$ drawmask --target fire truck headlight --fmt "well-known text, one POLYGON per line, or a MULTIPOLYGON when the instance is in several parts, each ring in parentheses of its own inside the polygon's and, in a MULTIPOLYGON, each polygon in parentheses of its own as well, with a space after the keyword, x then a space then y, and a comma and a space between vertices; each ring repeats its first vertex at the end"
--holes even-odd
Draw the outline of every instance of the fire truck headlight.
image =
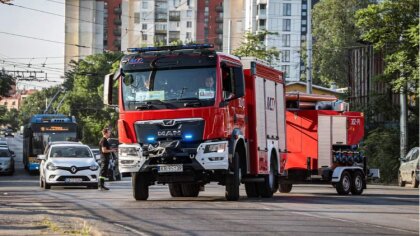
POLYGON ((227 147, 227 144, 225 143, 220 143, 216 144, 209 144, 205 146, 204 153, 211 153, 215 152, 220 153, 226 152, 225 151, 227 147))
POLYGON ((119 156, 137 156, 135 157, 139 156, 139 148, 137 147, 119 147, 118 152, 119 152, 119 156))

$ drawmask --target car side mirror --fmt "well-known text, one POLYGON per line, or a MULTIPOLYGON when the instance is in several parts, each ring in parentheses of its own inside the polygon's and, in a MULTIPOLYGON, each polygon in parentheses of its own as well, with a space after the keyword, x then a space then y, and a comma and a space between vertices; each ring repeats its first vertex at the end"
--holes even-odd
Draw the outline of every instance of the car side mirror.
POLYGON ((37 158, 37 160, 42 160, 40 161, 45 160, 46 160, 46 155, 38 155, 37 158))

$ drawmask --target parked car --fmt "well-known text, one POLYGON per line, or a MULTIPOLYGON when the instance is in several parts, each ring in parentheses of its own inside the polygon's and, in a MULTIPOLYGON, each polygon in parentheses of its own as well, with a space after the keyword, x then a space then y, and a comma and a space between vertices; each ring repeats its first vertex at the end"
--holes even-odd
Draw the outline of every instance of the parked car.
POLYGON ((86 186, 89 188, 98 188, 99 171, 99 167, 91 150, 88 146, 77 142, 54 142, 49 143, 43 155, 38 155, 38 159, 41 160, 40 167, 40 187, 46 189, 50 189, 51 186, 86 186))
POLYGON ((3 147, 3 148, 7 148, 12 155, 16 154, 13 152, 15 151, 13 151, 10 149, 8 144, 6 140, 0 140, 0 148, 3 147))
POLYGON ((14 137, 14 133, 12 129, 6 129, 4 133, 4 136, 7 137, 14 137))
POLYGON ((14 163, 14 157, 15 157, 14 153, 10 152, 10 150, 6 147, 0 147, 0 173, 4 173, 12 176, 15 170, 14 163))
POLYGON ((418 188, 419 184, 419 147, 413 147, 408 153, 405 158, 401 159, 400 158, 401 164, 399 170, 398 180, 399 186, 403 187, 406 183, 410 183, 412 188, 418 188))

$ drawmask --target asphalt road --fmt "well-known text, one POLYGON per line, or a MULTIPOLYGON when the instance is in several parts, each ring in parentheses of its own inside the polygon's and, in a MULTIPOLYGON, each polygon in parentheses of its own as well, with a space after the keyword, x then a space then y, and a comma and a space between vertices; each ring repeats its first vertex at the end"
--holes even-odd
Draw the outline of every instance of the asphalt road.
MULTIPOLYGON (((53 188, 49 190, 43 190, 38 187, 38 176, 30 176, 22 170, 21 157, 21 138, 8 139, 12 149, 16 151, 17 173, 13 176, 0 176, 0 235, 17 234, 38 234, 42 229, 34 225, 13 225, 13 220, 26 218, 40 219, 44 217, 61 222, 84 222, 89 226, 90 234, 115 235, 280 235, 347 235, 351 234, 392 235, 419 235, 419 190, 394 186, 369 185, 362 196, 338 196, 333 188, 327 185, 296 185, 290 194, 276 193, 273 199, 248 199, 244 197, 238 202, 229 202, 224 200, 224 187, 213 184, 206 186, 206 190, 196 198, 171 198, 167 186, 151 186, 149 201, 137 202, 132 197, 131 182, 130 178, 124 178, 123 181, 109 183, 111 190, 106 192, 77 188, 53 188)), ((243 187, 240 195, 245 196, 243 187)))

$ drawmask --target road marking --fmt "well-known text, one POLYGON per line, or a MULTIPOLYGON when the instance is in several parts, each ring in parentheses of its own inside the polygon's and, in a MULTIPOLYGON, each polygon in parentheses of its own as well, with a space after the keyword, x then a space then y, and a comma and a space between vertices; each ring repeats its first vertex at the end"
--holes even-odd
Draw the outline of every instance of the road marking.
POLYGON ((145 233, 132 228, 118 223, 114 223, 114 225, 121 227, 130 231, 139 235, 145 236, 149 235, 145 233))
POLYGON ((297 214, 302 215, 319 218, 321 219, 325 219, 339 221, 343 222, 359 224, 377 228, 382 229, 387 229, 404 232, 409 233, 419 233, 415 231, 401 229, 397 228, 384 226, 375 224, 364 223, 362 222, 351 220, 349 220, 337 218, 325 216, 322 216, 309 213, 300 212, 290 211, 293 213, 297 214))

